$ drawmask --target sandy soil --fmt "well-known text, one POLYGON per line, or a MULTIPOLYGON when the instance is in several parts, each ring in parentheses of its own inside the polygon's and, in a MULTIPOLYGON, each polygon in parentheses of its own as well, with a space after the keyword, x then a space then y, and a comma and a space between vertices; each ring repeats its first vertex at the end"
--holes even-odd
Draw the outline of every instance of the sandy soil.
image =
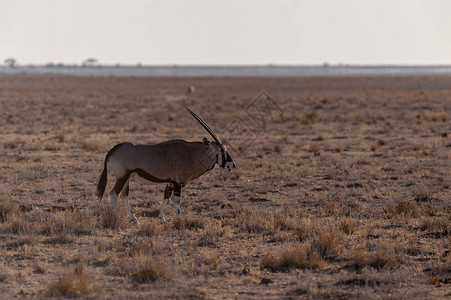
MULTIPOLYGON (((331 298, 433 299, 451 297, 451 178, 451 77, 321 78, 94 78, 11 76, 0 78, 0 298, 44 298, 48 297, 217 299, 224 298, 250 299, 331 298), (182 219, 176 218, 172 202, 166 209, 168 223, 159 225, 157 216, 165 185, 145 186, 131 183, 130 202, 142 225, 130 223, 122 204, 118 212, 111 211, 108 196, 101 202, 96 200, 95 189, 107 151, 119 142, 156 143, 170 139, 200 140, 208 135, 185 110, 187 105, 204 118, 217 133, 229 142, 230 152, 239 167, 230 174, 217 167, 182 189, 182 219), (186 92, 189 86, 195 86, 195 93, 186 92)), ((111 173, 107 190, 112 188, 111 173)))

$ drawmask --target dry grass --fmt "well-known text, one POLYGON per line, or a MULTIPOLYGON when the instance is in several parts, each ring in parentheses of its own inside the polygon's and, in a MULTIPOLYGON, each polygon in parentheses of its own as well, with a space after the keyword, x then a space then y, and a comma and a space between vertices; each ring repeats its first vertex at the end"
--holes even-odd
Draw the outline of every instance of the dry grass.
MULTIPOLYGON (((449 297, 451 238, 451 206, 449 202, 451 157, 449 117, 451 109, 449 78, 268 78, 264 79, 246 78, 96 78, 15 76, 0 78, 0 156, 0 288, 3 298, 57 298, 70 297, 112 299, 144 298, 205 299, 219 298, 274 299, 298 298, 315 299, 375 299, 408 298, 441 299, 449 297), (159 224, 158 211, 165 185, 141 186, 133 180, 130 184, 130 205, 142 225, 132 223, 119 197, 117 211, 111 210, 111 201, 97 202, 95 191, 106 152, 117 143, 128 141, 139 144, 155 143, 174 138, 201 140, 205 133, 184 110, 185 105, 199 113, 219 135, 232 144, 228 147, 238 166, 231 174, 217 167, 182 189, 182 218, 176 218, 173 202, 166 209, 167 223, 159 224), (238 117, 252 118, 244 110, 262 86, 274 95, 284 115, 265 119, 265 131, 258 127, 246 128, 253 135, 238 136, 236 146, 231 132, 222 132, 238 117), (186 86, 196 85, 196 98, 186 99, 186 86)), ((115 182, 109 172, 107 192, 115 182)))
POLYGON ((1 203, 0 204, 0 223, 4 223, 13 219, 17 216, 19 212, 19 208, 17 204, 10 201, 5 201, 1 203))
POLYGON ((322 267, 324 262, 320 254, 316 252, 314 248, 304 244, 299 246, 294 246, 282 251, 279 255, 275 256, 274 254, 268 253, 263 257, 262 263, 262 267, 269 270, 274 271, 278 271, 287 269, 292 268, 300 268, 317 269, 322 267))
POLYGON ((167 277, 169 273, 168 273, 166 264, 160 261, 148 253, 143 253, 135 253, 129 258, 123 259, 120 261, 118 273, 123 276, 128 276, 133 282, 138 283, 146 283, 155 281, 158 279, 167 277))
POLYGON ((327 231, 329 232, 322 231, 317 234, 313 239, 311 243, 311 248, 312 252, 316 252, 323 258, 333 258, 339 255, 341 251, 339 244, 339 233, 335 231, 327 231))
POLYGON ((51 297, 61 297, 61 296, 70 298, 85 297, 90 295, 96 292, 94 286, 83 262, 79 262, 76 266, 74 272, 66 272, 55 282, 49 285, 47 291, 47 295, 51 297))
POLYGON ((129 221, 129 220, 126 219, 126 214, 125 209, 121 208, 116 209, 116 210, 111 207, 107 206, 108 207, 105 207, 102 213, 102 224, 103 228, 114 230, 124 229, 129 221))

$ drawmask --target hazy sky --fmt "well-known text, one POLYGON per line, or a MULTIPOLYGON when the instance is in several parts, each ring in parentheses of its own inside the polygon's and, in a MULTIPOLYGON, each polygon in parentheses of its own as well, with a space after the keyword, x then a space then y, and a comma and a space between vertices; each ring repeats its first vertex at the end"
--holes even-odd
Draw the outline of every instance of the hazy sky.
POLYGON ((443 0, 331 0, 269 1, 247 0, 225 1, 203 0, 168 1, 134 0, 121 1, 101 0, 0 0, 0 64, 5 58, 14 57, 20 64, 37 63, 80 63, 87 58, 92 57, 105 64, 135 64, 139 62, 146 64, 319 64, 326 62, 333 64, 451 64, 451 1, 443 0))

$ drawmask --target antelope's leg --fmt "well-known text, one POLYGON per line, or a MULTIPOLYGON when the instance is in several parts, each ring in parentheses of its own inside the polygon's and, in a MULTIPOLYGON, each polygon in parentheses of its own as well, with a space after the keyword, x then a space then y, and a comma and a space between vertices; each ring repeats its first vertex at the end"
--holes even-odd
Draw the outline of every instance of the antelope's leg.
POLYGON ((120 193, 122 190, 126 182, 128 181, 130 174, 126 174, 125 176, 120 178, 116 178, 116 181, 114 186, 110 193, 110 197, 112 204, 113 209, 116 210, 117 206, 117 198, 120 193))
POLYGON ((179 217, 180 217, 180 204, 181 188, 181 184, 174 184, 174 195, 172 199, 172 200, 176 206, 176 216, 179 217))
POLYGON ((160 208, 159 219, 160 217, 160 222, 163 223, 166 221, 164 217, 164 210, 168 202, 174 188, 172 183, 168 183, 166 186, 164 193, 164 198, 160 208))
POLYGON ((136 217, 131 211, 128 198, 129 192, 129 188, 130 176, 129 178, 126 182, 121 195, 128 213, 131 218, 135 223, 140 224, 140 223, 136 217))

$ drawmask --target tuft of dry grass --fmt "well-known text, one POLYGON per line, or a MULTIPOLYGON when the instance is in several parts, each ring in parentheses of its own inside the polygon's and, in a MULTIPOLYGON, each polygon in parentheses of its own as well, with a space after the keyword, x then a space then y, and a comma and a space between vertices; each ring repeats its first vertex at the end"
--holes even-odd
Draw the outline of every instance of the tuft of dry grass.
POLYGON ((436 284, 434 285, 445 284, 451 284, 451 260, 447 261, 433 267, 429 270, 428 270, 431 276, 431 283, 436 284))
POLYGON ((150 220, 150 221, 140 225, 138 230, 137 233, 139 235, 144 236, 148 236, 148 237, 157 235, 158 229, 158 225, 156 221, 154 220, 150 220))
POLYGON ((387 247, 379 247, 381 248, 377 249, 375 255, 374 255, 369 259, 368 264, 370 266, 379 270, 383 268, 389 268, 389 269, 397 267, 401 262, 401 258, 400 257, 394 250, 394 249, 387 247))
POLYGON ((56 282, 50 284, 47 289, 47 296, 54 297, 68 297, 73 298, 87 296, 93 294, 95 288, 87 271, 82 261, 76 264, 74 272, 67 272, 62 275, 56 282))
POLYGON ((114 230, 124 229, 126 226, 126 221, 124 217, 125 213, 123 209, 117 208, 116 210, 111 207, 107 206, 102 212, 102 224, 103 228, 114 230))
POLYGON ((302 244, 304 245, 294 246, 284 250, 277 256, 271 253, 267 253, 262 260, 262 267, 269 270, 274 271, 278 271, 287 269, 292 268, 302 268, 317 269, 322 267, 324 262, 321 256, 309 246, 306 244, 302 244))
POLYGON ((274 148, 274 152, 278 154, 281 154, 282 152, 282 147, 279 145, 275 145, 274 148))
POLYGON ((451 223, 449 219, 445 217, 424 217, 420 225, 420 229, 423 231, 434 232, 440 232, 447 233, 451 232, 451 223))
POLYGON ((51 235, 60 235, 64 236, 65 234, 82 235, 87 235, 91 234, 95 231, 96 223, 94 216, 86 211, 66 211, 64 212, 60 212, 41 215, 38 224, 39 230, 42 234, 51 235))
POLYGON ((433 198, 433 189, 429 186, 428 185, 420 184, 421 185, 417 185, 413 186, 412 190, 412 194, 414 198, 414 200, 418 202, 422 202, 431 201, 433 198))
POLYGON ((155 248, 153 244, 154 243, 143 242, 139 242, 137 243, 133 243, 127 252, 130 257, 134 257, 144 255, 148 255, 153 254, 153 252, 155 248))
POLYGON ((323 258, 333 258, 339 255, 341 251, 341 249, 338 244, 338 238, 339 234, 335 231, 320 231, 314 238, 311 243, 312 251, 316 252, 323 258))
POLYGON ((227 228, 229 227, 223 226, 218 222, 213 221, 208 224, 201 230, 197 243, 198 246, 217 246, 220 238, 227 234, 227 228))
POLYGON ((320 155, 321 145, 322 144, 315 142, 313 142, 309 144, 309 149, 308 151, 312 153, 316 156, 320 155))
POLYGON ((349 235, 354 233, 357 229, 357 223, 355 219, 353 218, 344 218, 346 219, 342 220, 339 226, 340 230, 349 235))
POLYGON ((395 207, 395 210, 396 214, 397 214, 414 217, 414 218, 419 216, 420 214, 420 210, 417 203, 412 201, 406 200, 399 200, 395 207))
POLYGON ((98 143, 85 141, 81 143, 81 148, 86 151, 97 151, 101 148, 99 144, 98 143))
POLYGON ((248 207, 245 207, 235 212, 236 217, 233 223, 240 231, 245 232, 259 234, 273 234, 275 230, 275 224, 274 217, 270 212, 260 210, 252 209, 248 207))
POLYGON ((378 247, 373 253, 368 252, 366 245, 358 245, 352 250, 351 255, 351 266, 356 268, 361 269, 365 267, 369 267, 374 268, 378 270, 385 268, 391 269, 400 265, 403 259, 396 252, 393 248, 386 245, 378 247))
POLYGON ((17 204, 11 201, 7 201, 0 203, 0 223, 4 223, 10 221, 12 221, 19 213, 19 208, 17 204))
POLYGON ((132 280, 136 283, 146 283, 155 281, 160 278, 168 277, 167 265, 159 261, 154 257, 150 255, 135 254, 132 258, 125 258, 121 260, 119 267, 119 275, 126 275, 130 276, 132 280))

